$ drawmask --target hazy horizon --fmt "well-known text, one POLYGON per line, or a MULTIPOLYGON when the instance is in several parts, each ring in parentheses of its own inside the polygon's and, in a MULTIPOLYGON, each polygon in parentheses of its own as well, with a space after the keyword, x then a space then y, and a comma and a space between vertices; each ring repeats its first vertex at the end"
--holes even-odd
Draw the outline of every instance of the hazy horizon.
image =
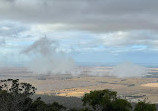
POLYGON ((62 0, 34 0, 30 1, 26 0, 0 0, 0 48, 0 66, 25 66, 32 67, 32 70, 37 69, 36 65, 44 70, 53 68, 59 70, 62 66, 62 70, 70 69, 74 65, 84 66, 89 65, 97 66, 100 65, 117 65, 125 62, 129 62, 147 66, 158 66, 158 37, 157 6, 158 1, 154 0, 116 0, 70 0, 66 1, 62 0), (41 66, 47 67, 46 69, 41 66), (38 65, 42 63, 42 66, 38 65))

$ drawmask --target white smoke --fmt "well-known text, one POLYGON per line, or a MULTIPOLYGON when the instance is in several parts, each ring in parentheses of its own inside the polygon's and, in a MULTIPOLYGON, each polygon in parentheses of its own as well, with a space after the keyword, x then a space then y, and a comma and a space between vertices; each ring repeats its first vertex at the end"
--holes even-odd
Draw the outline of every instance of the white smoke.
POLYGON ((74 67, 74 63, 73 59, 65 54, 65 53, 57 51, 57 49, 59 46, 59 44, 55 41, 53 41, 45 37, 36 41, 29 47, 22 52, 26 54, 29 56, 30 60, 29 64, 27 66, 29 69, 35 73, 40 74, 50 74, 65 73, 70 71, 74 67))
POLYGON ((119 65, 115 66, 114 66, 111 72, 110 73, 111 76, 115 76, 120 78, 131 77, 141 77, 145 75, 146 73, 147 75, 148 69, 147 68, 130 62, 126 62, 119 65))

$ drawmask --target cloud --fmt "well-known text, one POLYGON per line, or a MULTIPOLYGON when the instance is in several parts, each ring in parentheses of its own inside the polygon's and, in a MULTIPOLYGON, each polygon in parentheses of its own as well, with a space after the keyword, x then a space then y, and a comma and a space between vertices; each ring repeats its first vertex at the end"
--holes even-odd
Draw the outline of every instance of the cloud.
POLYGON ((5 43, 7 42, 3 39, 1 39, 0 42, 0 46, 7 44, 5 43))
POLYGON ((1 37, 5 38, 3 37, 8 38, 6 37, 15 38, 13 37, 18 38, 18 36, 19 34, 24 32, 30 30, 30 27, 25 24, 22 24, 18 22, 4 21, 3 20, 0 24, 0 37, 1 37))
POLYGON ((134 30, 132 31, 120 31, 111 33, 101 34, 98 38, 105 46, 114 47, 127 47, 131 46, 131 48, 157 48, 158 42, 158 33, 153 31, 147 30, 134 30))
POLYGON ((26 47, 32 43, 47 34, 47 38, 49 38, 53 40, 58 41, 59 46, 56 50, 62 51, 66 53, 86 53, 93 52, 104 51, 108 53, 110 52, 114 54, 122 53, 123 52, 136 51, 153 50, 157 51, 158 49, 158 32, 150 30, 137 30, 121 31, 109 32, 100 34, 96 33, 92 33, 84 31, 72 31, 74 30, 68 31, 57 31, 51 30, 50 26, 41 27, 37 25, 38 26, 34 25, 23 24, 19 22, 3 21, 0 25, 0 37, 1 43, 5 43, 6 46, 12 47, 14 46, 19 47, 26 46, 26 47))
POLYGON ((113 31, 124 30, 143 29, 147 29, 156 30, 157 32, 158 24, 157 20, 158 16, 157 12, 158 8, 157 6, 158 2, 157 0, 121 0, 85 0, 67 0, 69 1, 61 0, 34 0, 30 2, 31 1, 25 0, 1 0, 0 3, 0 18, 4 20, 12 20, 25 22, 30 23, 36 23, 40 25, 47 25, 49 24, 53 31, 54 30, 83 30, 95 32, 102 32, 113 31))

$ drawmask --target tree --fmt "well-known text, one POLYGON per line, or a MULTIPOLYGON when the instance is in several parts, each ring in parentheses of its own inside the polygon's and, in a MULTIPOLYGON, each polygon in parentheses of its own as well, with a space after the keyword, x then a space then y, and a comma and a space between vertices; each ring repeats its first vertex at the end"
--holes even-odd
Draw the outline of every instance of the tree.
POLYGON ((32 102, 32 99, 30 98, 29 97, 35 93, 36 88, 31 85, 32 84, 26 83, 21 83, 20 84, 19 79, 14 79, 16 80, 10 79, 6 79, 8 80, 1 80, 0 83, 0 111, 26 111, 28 109, 32 102))
POLYGON ((1 80, 0 82, 1 86, 0 87, 0 91, 5 90, 3 91, 7 91, 7 93, 16 94, 14 95, 19 94, 26 96, 27 97, 28 97, 34 94, 36 89, 36 88, 29 83, 23 83, 25 82, 20 83, 19 80, 20 79, 8 79, 6 80, 1 80))
POLYGON ((78 111, 93 111, 88 108, 83 108, 78 111))
POLYGON ((93 111, 91 110, 90 109, 86 107, 86 108, 77 109, 75 108, 70 109, 67 111, 93 111))
POLYGON ((47 104, 43 101, 42 101, 40 97, 38 98, 34 101, 29 97, 34 94, 36 89, 35 87, 28 83, 21 83, 20 84, 19 79, 8 79, 6 80, 1 80, 0 83, 0 111, 57 111, 66 110, 66 107, 65 107, 61 105, 56 102, 55 102, 51 104, 47 104))
POLYGON ((66 110, 66 106, 65 108, 64 106, 59 104, 60 103, 54 102, 51 104, 49 104, 47 105, 48 111, 61 111, 66 110))
POLYGON ((66 106, 65 108, 64 106, 59 104, 60 103, 54 102, 51 104, 46 104, 44 101, 43 102, 39 96, 32 104, 30 107, 29 111, 61 111, 66 110, 66 106))
MULTIPOLYGON (((112 109, 109 109, 109 111, 130 111, 132 108, 131 104, 126 100, 124 99, 117 98, 116 100, 112 102, 112 109)), ((106 110, 105 109, 105 111, 106 111, 106 110)))
POLYGON ((47 110, 47 106, 44 101, 43 102, 39 96, 31 105, 29 109, 29 111, 46 111, 47 110))
POLYGON ((134 111, 156 111, 156 107, 155 104, 146 103, 145 101, 139 101, 136 105, 134 111))
POLYGON ((108 90, 109 89, 105 89, 105 90, 92 91, 89 93, 85 94, 83 98, 82 97, 83 105, 89 104, 87 105, 91 106, 94 110, 99 111, 130 111, 132 107, 131 106, 131 105, 127 100, 121 99, 117 97, 117 92, 108 90))
POLYGON ((80 111, 78 109, 74 108, 70 109, 67 111, 80 111))

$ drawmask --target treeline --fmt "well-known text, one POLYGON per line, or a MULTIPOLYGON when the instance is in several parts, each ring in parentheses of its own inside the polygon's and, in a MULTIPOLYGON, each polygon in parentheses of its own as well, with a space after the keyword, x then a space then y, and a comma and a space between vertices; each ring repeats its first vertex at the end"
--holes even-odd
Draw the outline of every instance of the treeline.
POLYGON ((0 83, 0 111, 156 111, 156 107, 155 104, 151 104, 144 101, 140 101, 137 103, 136 103, 134 107, 131 105, 132 104, 125 99, 123 99, 118 97, 117 92, 106 89, 104 90, 100 90, 92 91, 89 93, 85 94, 82 98, 83 108, 67 108, 57 102, 49 103, 44 102, 40 97, 35 98, 34 100, 30 97, 35 94, 36 88, 30 84, 28 83, 21 83, 20 84, 19 79, 9 79, 7 80, 1 80, 0 83))
POLYGON ((83 107, 83 103, 81 99, 81 98, 76 97, 72 97, 58 96, 52 95, 42 94, 38 95, 40 94, 34 94, 34 95, 30 97, 34 100, 36 100, 36 98, 41 97, 41 101, 42 100, 47 104, 49 104, 53 102, 57 102, 62 105, 66 107, 67 109, 71 109, 74 108, 79 109, 83 107))

